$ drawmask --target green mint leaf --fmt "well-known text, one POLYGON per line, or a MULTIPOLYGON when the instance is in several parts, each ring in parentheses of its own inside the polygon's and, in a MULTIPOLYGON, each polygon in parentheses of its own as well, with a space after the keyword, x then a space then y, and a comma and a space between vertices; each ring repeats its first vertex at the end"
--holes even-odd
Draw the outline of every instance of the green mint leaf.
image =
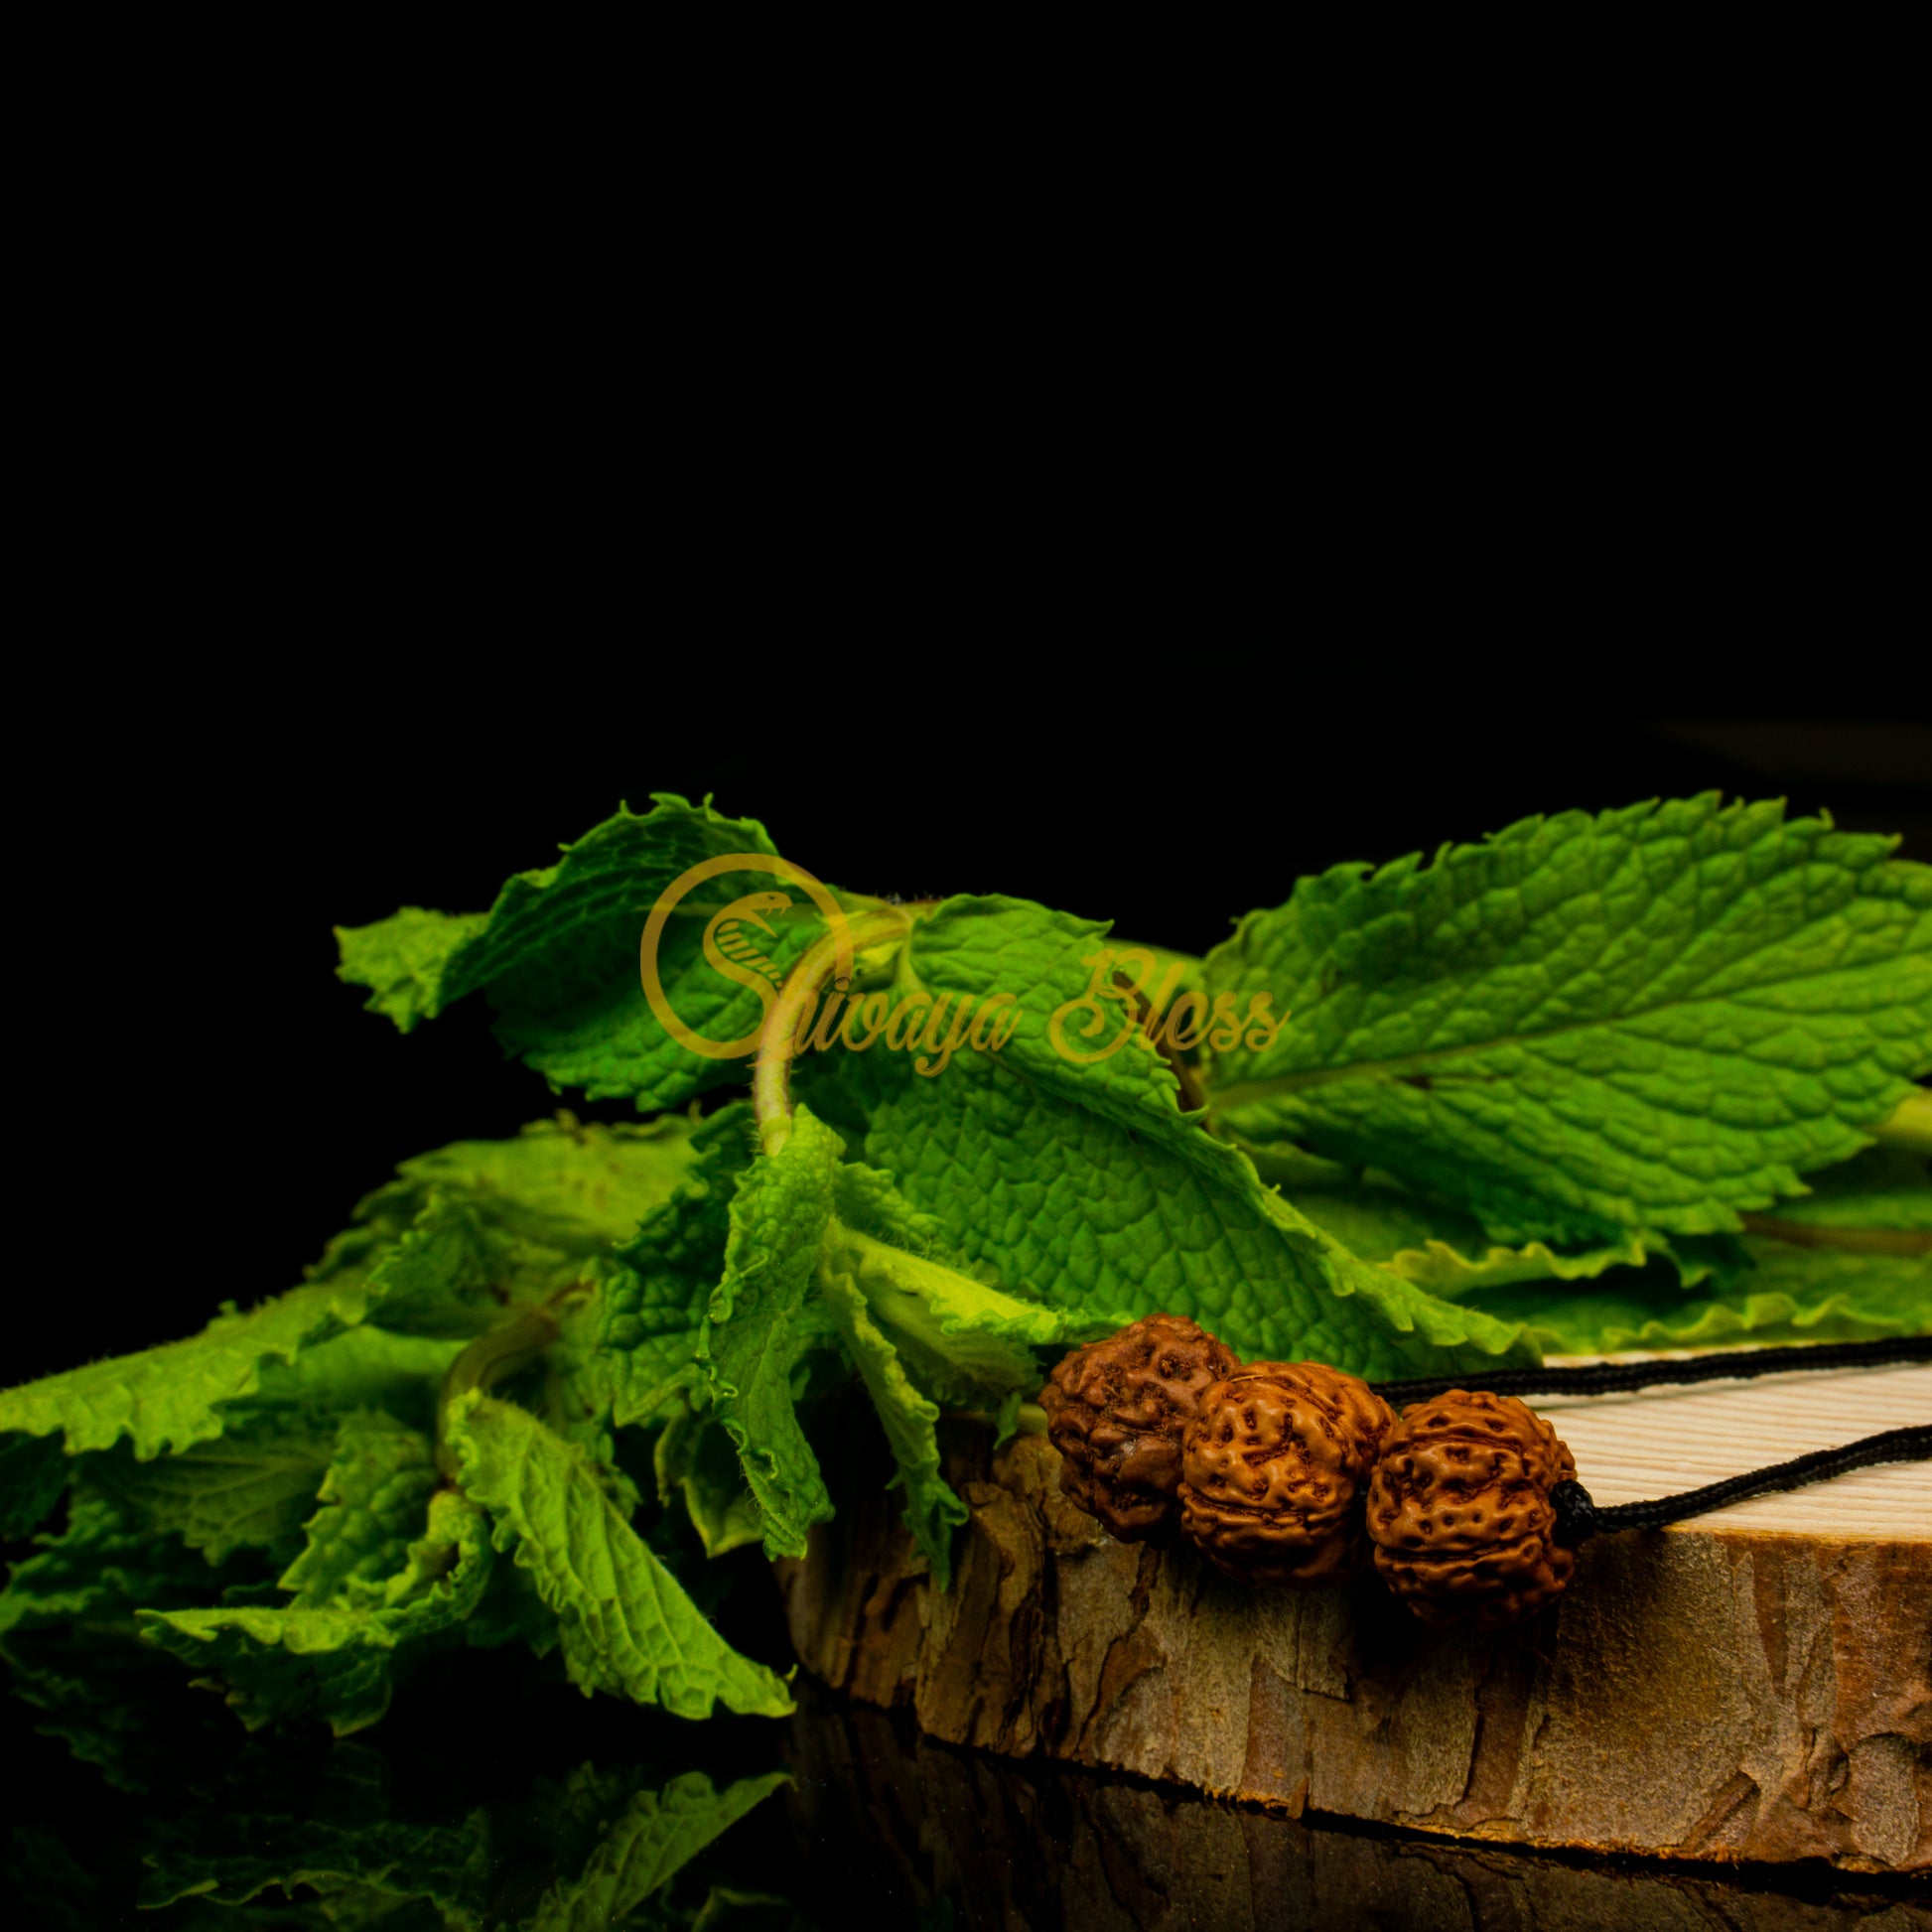
POLYGON ((584 1692, 604 1690, 689 1718, 706 1718, 717 1701, 742 1714, 783 1716, 793 1708, 780 1678, 727 1646, 615 1507, 583 1454, 527 1412, 471 1391, 451 1407, 447 1438, 460 1459, 464 1489, 495 1517, 497 1548, 511 1549, 561 1622, 566 1665, 584 1692))
POLYGON ((1675 1243, 1658 1234, 1626 1231, 1614 1239, 1580 1249, 1556 1249, 1540 1241, 1509 1248, 1490 1242, 1472 1216, 1422 1199, 1406 1190, 1365 1177, 1351 1183, 1296 1192, 1295 1206, 1365 1260, 1375 1263, 1443 1300, 1459 1300, 1475 1289, 1538 1281, 1591 1281, 1616 1267, 1642 1267, 1654 1254, 1672 1263, 1685 1289, 1710 1281, 1727 1287, 1747 1264, 1732 1236, 1678 1237, 1675 1243))
POLYGON ((640 1126, 583 1125, 567 1114, 526 1126, 513 1140, 461 1142, 401 1164, 397 1178, 357 1205, 354 1227, 335 1240, 314 1273, 319 1280, 362 1279, 380 1299, 385 1328, 438 1335, 476 1335, 499 1318, 504 1304, 542 1301, 582 1278, 592 1263, 634 1233, 639 1219, 670 1196, 692 1164, 691 1124, 679 1116, 640 1126))
MULTIPOLYGON (((996 1405, 1018 1390, 1031 1399, 1043 1378, 1035 1350, 1058 1351, 1115 1330, 1131 1318, 1117 1311, 1081 1312, 1024 1301, 925 1254, 905 1250, 836 1220, 827 1228, 824 1246, 828 1267, 853 1279, 872 1314, 924 1389, 941 1400, 966 1406, 996 1405)), ((857 1173, 874 1184, 887 1178, 875 1170, 846 1168, 839 1180, 857 1173)))
POLYGON ((701 1347, 710 1406, 738 1449, 749 1486, 763 1515, 765 1555, 803 1557, 809 1526, 834 1514, 815 1456, 797 1421, 792 1379, 809 1350, 826 1339, 826 1318, 815 1291, 822 1241, 831 1219, 835 1176, 843 1147, 837 1136, 801 1105, 781 1151, 758 1157, 740 1176, 732 1201, 723 1278, 710 1300, 701 1347))
POLYGON ((0 1437, 0 1538, 11 1540, 27 1535, 46 1518, 67 1488, 69 1467, 60 1442, 53 1438, 11 1433, 0 1437))
MULTIPOLYGON (((1023 1017, 1004 1050, 956 1053, 942 1069, 921 1076, 911 1055, 875 1050, 801 1068, 809 1091, 836 1083, 868 1118, 867 1162, 890 1171, 911 1208, 938 1218, 951 1251, 974 1273, 989 1271, 1012 1293, 1081 1317, 1117 1319, 1162 1310, 1194 1316, 1247 1357, 1313 1357, 1365 1375, 1391 1376, 1529 1357, 1517 1331, 1477 1310, 1452 1307, 1357 1257, 1260 1181, 1249 1159, 1178 1109, 1178 1081, 1164 1059, 1129 1042, 1093 1065, 1071 1064, 1052 1045, 1048 1016, 1086 995, 1106 929, 1015 899, 954 899, 914 926, 900 971, 934 995, 1013 993, 1023 1017)), ((1101 1046, 1119 1024, 1103 1005, 1101 1046)), ((1077 1019, 1062 1034, 1083 1046, 1077 1019)))
POLYGON ((117 1506, 88 1486, 83 1464, 62 1533, 37 1537, 34 1554, 14 1565, 0 1603, 0 1661, 8 1665, 13 1693, 46 1714, 39 1729, 64 1740, 76 1759, 96 1765, 111 1784, 128 1791, 148 1790, 172 1771, 171 1748, 151 1721, 154 1696, 174 1681, 174 1668, 137 1641, 136 1612, 142 1605, 190 1606, 251 1576, 244 1560, 231 1560, 212 1573, 205 1558, 172 1537, 127 1525, 117 1506))
POLYGON ((262 1369, 257 1390, 238 1409, 247 1416, 280 1415, 296 1423, 315 1411, 340 1412, 364 1408, 380 1409, 416 1429, 433 1429, 437 1395, 444 1375, 465 1344, 462 1339, 400 1335, 367 1323, 303 1350, 293 1364, 269 1363, 262 1369))
POLYGON ((1890 1114, 1871 1130, 1882 1144, 1908 1149, 1921 1155, 1932 1156, 1932 1090, 1922 1085, 1910 1090, 1890 1114))
POLYGON ((691 1772, 675 1778, 660 1789, 638 1790, 609 1824, 580 1873, 549 1888, 523 1923, 528 1932, 592 1932, 629 1922, 631 1914, 727 1829, 791 1779, 782 1771, 735 1781, 721 1793, 703 1773, 691 1772))
POLYGON ((371 989, 365 1009, 386 1015, 406 1035, 424 1018, 434 1018, 459 992, 444 990, 453 979, 466 992, 461 972, 452 973, 452 965, 467 954, 489 926, 488 914, 454 915, 418 907, 403 907, 387 919, 360 928, 337 928, 341 959, 337 975, 347 983, 371 989))
MULTIPOLYGON (((845 1227, 912 1253, 923 1255, 959 1271, 959 1261, 946 1246, 944 1224, 936 1217, 913 1208, 898 1191, 890 1173, 854 1161, 843 1162, 835 1177, 835 1205, 838 1218, 845 1227)), ((865 1122, 861 1116, 858 1131, 863 1135, 865 1122)))
POLYGON ((1490 1242, 1473 1217, 1394 1185, 1358 1178, 1322 1187, 1302 1187, 1292 1193, 1297 1207, 1362 1257, 1415 1279, 1411 1266, 1427 1277, 1432 1294, 1448 1279, 1468 1286, 1550 1278, 1587 1279, 1615 1265, 1643 1266, 1649 1252, 1635 1233, 1561 1257, 1542 1242, 1509 1249, 1490 1242), (1519 1258, 1530 1265, 1527 1274, 1513 1266, 1519 1258), (1504 1271, 1498 1280, 1491 1266, 1504 1271))
MULTIPOLYGON (((557 866, 512 877, 487 914, 456 918, 409 908, 376 925, 340 932, 343 979, 372 989, 369 1008, 389 1015, 404 1032, 473 992, 484 991, 498 1016, 497 1033, 505 1050, 544 1074, 555 1089, 579 1088, 592 1098, 634 1097, 641 1111, 673 1106, 709 1087, 745 1077, 741 1062, 698 1057, 671 1037, 649 1010, 639 975, 639 940, 652 906, 681 874, 701 861, 734 853, 773 854, 764 827, 660 793, 647 814, 621 812, 566 848, 557 866)), ((665 996, 687 1028, 718 1040, 739 1038, 756 1029, 764 1007, 758 992, 707 961, 705 943, 713 916, 745 896, 782 890, 770 873, 747 871, 712 880, 690 895, 670 920, 657 959, 665 996)), ((763 911, 774 936, 764 955, 783 969, 802 951, 816 927, 803 895, 793 891, 790 916, 763 911)))
POLYGON ((273 1362, 293 1363, 304 1348, 335 1336, 362 1319, 370 1298, 359 1284, 313 1283, 238 1314, 231 1303, 200 1335, 98 1363, 0 1392, 0 1429, 44 1437, 64 1431, 69 1453, 107 1449, 125 1435, 141 1458, 185 1449, 222 1434, 224 1406, 256 1394, 264 1367, 273 1362))
POLYGON ((707 1417, 688 1414, 674 1418, 660 1431, 654 1449, 654 1464, 660 1501, 668 1507, 681 1494, 690 1520, 710 1558, 715 1558, 762 1539, 763 1520, 755 1497, 747 1487, 739 1457, 727 1432, 707 1417))
POLYGON ((923 1392, 941 1401, 971 1407, 997 1406, 1018 1390, 1031 1399, 1042 1380, 1035 1350, 1058 1351, 1118 1327, 1126 1317, 1076 1313, 1007 1294, 999 1286, 997 1271, 982 1264, 977 1273, 946 1242, 943 1222, 912 1207, 886 1173, 859 1163, 842 1164, 835 1180, 836 1217, 826 1229, 825 1252, 828 1267, 853 1277, 871 1311, 923 1392))
POLYGON ((439 1491, 430 1500, 426 1533, 408 1549, 403 1569, 386 1581, 380 1597, 345 1588, 328 1601, 275 1606, 236 1604, 211 1609, 142 1610, 140 1618, 147 1639, 226 1686, 226 1700, 249 1728, 310 1717, 325 1719, 340 1737, 379 1721, 389 1707, 398 1668, 425 1644, 461 1626, 478 1604, 490 1573, 489 1545, 482 1513, 453 1491, 439 1491))
POLYGON ((217 1438, 168 1456, 139 1461, 125 1444, 87 1460, 87 1480, 116 1503, 126 1521, 151 1533, 174 1533, 215 1565, 236 1549, 290 1550, 300 1544, 303 1524, 314 1508, 333 1448, 328 1433, 312 1419, 289 1428, 282 1419, 255 1417, 217 1438))
POLYGON ((1874 1147, 1839 1166, 1808 1175, 1810 1191, 1798 1200, 1780 1202, 1773 1219, 1802 1228, 1912 1233, 1932 1233, 1932 1164, 1924 1155, 1901 1147, 1874 1147))
POLYGON ((698 1352, 710 1300, 724 1273, 731 1203, 738 1176, 752 1164, 751 1107, 735 1102, 700 1124, 691 1135, 688 1175, 665 1203, 647 1213, 633 1236, 598 1274, 595 1293, 583 1307, 566 1311, 554 1360, 585 1414, 610 1411, 619 1427, 648 1422, 683 1404, 702 1376, 698 1352))
POLYGON ((1567 1291, 1552 1283, 1483 1293, 1482 1304, 1504 1318, 1526 1322, 1544 1350, 1554 1353, 1595 1355, 1630 1349, 1714 1348, 1739 1343, 1765 1345, 1932 1332, 1932 1270, 1923 1259, 1792 1246, 1748 1236, 1742 1244, 1754 1265, 1734 1287, 1721 1292, 1685 1296, 1663 1266, 1615 1271, 1587 1292, 1567 1291))
POLYGON ((567 1112, 525 1126, 507 1140, 460 1142, 400 1164, 397 1180, 370 1198, 377 1208, 419 1209, 433 1193, 471 1198, 483 1205, 492 1223, 545 1247, 579 1255, 599 1254, 631 1235, 644 1215, 670 1197, 694 1162, 692 1121, 678 1114, 639 1124, 581 1123, 567 1112))
POLYGON ((1105 1000, 1060 1022, 1056 1045, 1051 1018, 1060 1007, 1083 1000, 1098 970, 1086 962, 1108 944, 1109 926, 1005 896, 961 896, 950 898, 912 926, 899 963, 900 983, 929 995, 934 1006, 920 1039, 939 1038, 936 1051, 892 1053, 876 1047, 851 1059, 894 1084, 941 1085, 955 1068, 996 1060, 1043 1090, 1131 1130, 1155 1134, 1164 1147, 1212 1174, 1224 1168, 1227 1153, 1205 1134, 1178 1135, 1177 1080, 1159 1054, 1131 1042, 1101 1053, 1130 1029, 1125 1006, 1105 1000), (971 1049, 971 1033, 993 1000, 1007 994, 1020 1017, 1004 1047, 984 1053, 971 1049), (1061 1045, 1101 1056, 1082 1063, 1069 1058, 1061 1045), (957 1035, 963 1041, 948 1053, 945 1043, 957 1035))
POLYGON ((1210 989, 1240 996, 1265 988, 1292 1017, 1271 1042, 1213 1054, 1211 1096, 1216 1119, 1248 1140, 1285 1137, 1338 1161, 1378 1166, 1422 1191, 1466 1206, 1497 1241, 1590 1244, 1630 1227, 1690 1235, 1736 1231, 1740 1215, 1802 1192, 1801 1173, 1855 1155, 1932 1062, 1932 868, 1890 858, 1896 840, 1837 832, 1824 818, 1785 821, 1780 803, 1724 806, 1708 795, 1610 812, 1528 819, 1485 841, 1380 867, 1342 866, 1299 883, 1287 906, 1250 915, 1206 963, 1210 989))
POLYGON ((398 1804, 384 1757, 364 1743, 339 1743, 315 1766, 258 1745, 248 1746, 214 1787, 197 1790, 195 1803, 179 1816, 158 1821, 145 1854, 150 1868, 138 1900, 143 1911, 158 1911, 193 1898, 235 1909, 276 1888, 292 1895, 305 1886, 322 1893, 329 1922, 370 1926, 412 1899, 432 1908, 424 1920, 402 1915, 391 1923, 442 1925, 481 1926, 500 1862, 488 1813, 479 1808, 453 1824, 418 1823, 398 1804), (373 1906, 366 1915, 331 1907, 373 1906))
POLYGON ((294 1593, 299 1607, 380 1605, 390 1579, 406 1570, 411 1543, 420 1535, 438 1479, 431 1438, 380 1411, 360 1411, 342 1418, 318 1499, 322 1506, 306 1522, 307 1545, 281 1578, 281 1587, 294 1593))
POLYGON ((558 1617, 544 1601, 531 1575, 512 1563, 494 1565, 485 1592, 463 1630, 468 1647, 488 1651, 513 1643, 523 1644, 540 1660, 558 1648, 561 1639, 558 1617))
MULTIPOLYGON (((754 1159, 740 1173, 727 1218, 724 1279, 712 1299, 702 1347, 709 1374, 703 1393, 738 1450, 744 1477, 703 1490, 688 1478, 700 1446, 718 1435, 694 1416, 673 1420, 658 1441, 660 1489, 682 1480, 694 1523, 712 1554, 741 1537, 747 1500, 760 1510, 767 1554, 797 1554, 810 1524, 831 1514, 816 1460, 796 1422, 796 1385, 803 1353, 822 1336, 826 1311, 868 1387, 898 1460, 914 1531, 938 1578, 949 1576, 949 1529, 964 1518, 963 1506, 939 1478, 933 1396, 996 1407, 1015 1392, 1035 1393, 1043 1376, 1035 1348, 1059 1347, 1117 1325, 1019 1300, 895 1240, 938 1249, 941 1225, 903 1200, 886 1173, 861 1166, 841 1166, 839 1138, 801 1104, 782 1150, 754 1159)), ((716 1267, 715 1240, 705 1259, 716 1267)))
POLYGON ((828 1266, 821 1276, 820 1289, 850 1354, 856 1362, 889 1439, 906 1499, 905 1519, 930 1567, 937 1588, 948 1589, 951 1578, 951 1531, 967 1520, 967 1508, 941 1477, 936 1429, 939 1409, 910 1382, 893 1344, 873 1318, 866 1296, 850 1276, 828 1266))
POLYGON ((147 1608, 140 1613, 147 1638, 197 1672, 196 1683, 220 1692, 248 1729, 311 1718, 325 1719, 337 1735, 347 1735, 380 1720, 391 1701, 393 1636, 373 1613, 337 1608, 293 1609, 288 1607, 238 1606, 165 1611, 147 1608))
MULTIPOLYGON (((588 1762, 561 1781, 539 1779, 513 1797, 445 1822, 421 1822, 380 1753, 362 1744, 340 1744, 314 1767, 253 1747, 182 1816, 158 1822, 150 1837, 141 1906, 151 1912, 202 1899, 228 1913, 277 1889, 292 1897, 305 1888, 320 1894, 325 1925, 480 1927, 506 1923, 505 1900, 522 1932, 591 1932, 637 1922, 634 1915, 728 1828, 788 1781, 783 1772, 742 1779, 720 1790, 700 1772, 670 1778, 642 1763, 604 1773, 588 1762)), ((263 1912, 263 1925, 283 1923, 289 1912, 263 1912)))
POLYGON ((1061 1311, 1104 1322, 1160 1311, 1191 1315, 1249 1359, 1315 1359, 1373 1378, 1529 1359, 1517 1329, 1479 1310, 1443 1303, 1388 1271, 1368 1265, 1239 1168, 1215 1181, 1153 1141, 994 1067, 967 1066, 957 1075, 903 1089, 880 1107, 866 1145, 871 1160, 895 1167, 907 1197, 944 1218, 954 1245, 1061 1311))
MULTIPOLYGON (((556 1281, 558 1257, 548 1250, 511 1255, 516 1244, 496 1233, 469 1201, 432 1196, 411 1224, 382 1246, 364 1277, 381 1295, 385 1326, 391 1331, 441 1339, 473 1337, 490 1327, 501 1313, 502 1300, 512 1299, 511 1282, 523 1292, 514 1299, 539 1300, 556 1281)), ((563 1279, 574 1279, 582 1264, 566 1261, 563 1279)), ((326 1257, 323 1267, 341 1266, 339 1256, 326 1257)))
POLYGON ((135 1604, 153 1597, 191 1602, 210 1589, 208 1566, 201 1556, 186 1551, 180 1541, 129 1525, 114 1501, 83 1486, 70 1505, 67 1527, 60 1534, 36 1537, 37 1554, 13 1566, 6 1590, 0 1592, 0 1648, 18 1631, 82 1617, 102 1624, 132 1615, 135 1604))
POLYGON ((1362 1176, 1360 1166, 1332 1162, 1311 1154, 1289 1142, 1248 1143, 1235 1139, 1235 1143, 1248 1155, 1264 1184, 1278 1187, 1294 1199, 1306 1192, 1345 1188, 1362 1176))

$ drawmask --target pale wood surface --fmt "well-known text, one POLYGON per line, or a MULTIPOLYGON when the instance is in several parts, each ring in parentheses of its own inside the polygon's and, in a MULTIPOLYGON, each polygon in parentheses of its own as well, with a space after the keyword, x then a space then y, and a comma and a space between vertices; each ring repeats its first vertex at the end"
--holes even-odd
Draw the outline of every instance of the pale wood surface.
MULTIPOLYGON (((1752 1381, 1652 1390, 1615 1398, 1542 1398, 1532 1403, 1571 1448, 1581 1480, 1596 1502, 1606 1505, 1667 1495, 1892 1428, 1932 1423, 1932 1365, 1776 1376, 1752 1381)), ((1673 1527, 1676 1534, 1727 1529, 1841 1538, 1932 1539, 1932 1461, 1875 1466, 1789 1493, 1752 1499, 1673 1527)))

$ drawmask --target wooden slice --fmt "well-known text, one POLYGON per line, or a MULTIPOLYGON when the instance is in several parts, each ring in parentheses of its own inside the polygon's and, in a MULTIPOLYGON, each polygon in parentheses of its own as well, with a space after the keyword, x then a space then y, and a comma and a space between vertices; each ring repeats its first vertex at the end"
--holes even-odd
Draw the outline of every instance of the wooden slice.
MULTIPOLYGON (((1328 1592, 1255 1591, 1205 1569, 1189 1547, 1121 1546, 1058 1494, 1058 1457, 1042 1436, 1023 1436, 996 1454, 986 1432, 961 1431, 948 1469, 970 1512, 951 1592, 931 1591, 892 1494, 867 1483, 863 1504, 815 1530, 807 1559, 778 1566, 794 1644, 812 1674, 870 1704, 909 1706, 922 1730, 948 1741, 1177 1781, 1216 1795, 1476 1839, 1712 1860, 1826 1860, 1846 1869, 1896 1873, 1932 1870, 1932 1463, 1878 1467, 1657 1531, 1601 1537, 1584 1547, 1568 1594, 1526 1626, 1480 1638, 1425 1631, 1371 1579, 1328 1592)), ((1585 1485, 1604 1504, 1668 1493, 1932 1416, 1932 1367, 1801 1376, 1538 1405, 1572 1447, 1585 1485)))

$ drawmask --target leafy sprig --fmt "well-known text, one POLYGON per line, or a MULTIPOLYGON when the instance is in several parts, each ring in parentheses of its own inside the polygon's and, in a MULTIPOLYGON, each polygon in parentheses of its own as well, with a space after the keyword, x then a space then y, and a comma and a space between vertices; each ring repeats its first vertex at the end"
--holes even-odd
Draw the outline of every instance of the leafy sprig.
POLYGON ((727 1644, 706 1613, 751 1545, 793 1559, 841 1505, 814 1449, 828 1403, 869 1402, 896 1462, 909 1533, 942 1589, 968 1507, 946 1472, 946 1410, 1019 1428, 1056 1352, 1155 1309, 1195 1315, 1244 1355, 1319 1359, 1371 1377, 1464 1371, 1570 1353, 1932 1329, 1932 1203, 1923 1077, 1932 1067, 1932 870, 1896 859, 1890 842, 1709 797, 1527 821, 1475 846, 1306 879, 1202 961, 1148 953, 1165 995, 1108 981, 1108 928, 1007 897, 893 906, 847 895, 861 983, 958 1014, 1007 995, 998 1043, 924 1054, 783 1051, 792 1020, 828 998, 839 951, 810 906, 767 926, 766 975, 719 973, 705 937, 766 872, 723 873, 663 932, 659 976, 684 1022, 717 1038, 764 1034, 757 1067, 696 1055, 667 1034, 638 981, 638 931, 667 887, 700 862, 775 851, 762 827, 667 796, 608 821, 474 915, 409 910, 343 936, 343 973, 405 1032, 467 996, 490 1001, 504 1047, 559 1087, 631 1100, 651 1119, 627 1128, 556 1120, 417 1158, 360 1206, 302 1286, 182 1341, 0 1393, 0 1503, 10 1535, 69 1510, 0 1595, 0 1651, 87 1754, 132 1765, 108 1698, 83 1694, 72 1630, 183 1658, 252 1725, 300 1720, 366 1726, 424 1657, 521 1641, 580 1686, 688 1716, 787 1711, 784 1679, 727 1644), (1121 1023, 1122 1049, 1076 1061, 1059 1049, 1050 1017, 1077 1010, 1121 1023), (1278 1028, 1175 1030, 1174 995, 1221 1013, 1270 996, 1278 1028), (699 1118, 694 1102, 750 1074, 752 1093, 699 1118))

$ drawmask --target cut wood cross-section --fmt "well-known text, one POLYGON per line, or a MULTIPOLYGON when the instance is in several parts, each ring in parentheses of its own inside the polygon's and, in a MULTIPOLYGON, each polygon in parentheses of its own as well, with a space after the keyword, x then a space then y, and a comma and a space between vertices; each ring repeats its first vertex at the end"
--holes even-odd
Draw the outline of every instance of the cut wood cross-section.
MULTIPOLYGON (((1216 1795, 1470 1838, 1707 1860, 1826 1860, 1846 1869, 1899 1873, 1932 1870, 1932 1464, 1883 1465, 1655 1531, 1602 1536, 1584 1546, 1568 1593, 1524 1627, 1479 1637, 1426 1631, 1371 1579, 1328 1591, 1255 1590, 1215 1574, 1186 1546, 1119 1545, 1059 1495, 1057 1455, 1043 1437, 1024 1435, 995 1454, 989 1435, 962 1432, 951 1445, 951 1477, 971 1510, 951 1592, 932 1592, 898 1514, 899 1498, 871 1485, 862 1503, 814 1531, 807 1559, 778 1566, 794 1645, 813 1675, 867 1703, 909 1706, 923 1731, 952 1742, 1175 1780, 1216 1795)), ((1932 1368, 1914 1366, 1537 1403, 1575 1452, 1580 1478, 1602 1505, 1670 1493, 1893 1427, 1932 1421, 1932 1368)))

